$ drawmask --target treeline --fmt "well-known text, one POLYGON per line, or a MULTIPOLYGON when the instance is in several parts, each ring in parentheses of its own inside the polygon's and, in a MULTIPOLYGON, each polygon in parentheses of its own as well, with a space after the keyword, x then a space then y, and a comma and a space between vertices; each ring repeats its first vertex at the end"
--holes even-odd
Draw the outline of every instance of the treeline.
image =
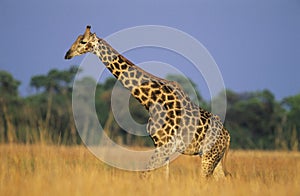
MULTIPOLYGON (((78 67, 74 66, 66 70, 50 70, 47 74, 34 76, 31 78, 30 85, 35 91, 35 93, 26 97, 19 96, 18 88, 20 84, 10 73, 0 70, 0 143, 36 143, 73 145, 82 144, 81 138, 76 130, 72 108, 72 87, 75 75, 79 71, 78 67)), ((252 92, 237 93, 227 89, 227 109, 225 125, 231 134, 231 147, 237 149, 266 149, 289 150, 299 150, 300 130, 300 94, 285 98, 281 101, 277 101, 272 93, 268 90, 252 92)), ((103 84, 97 84, 95 95, 95 106, 99 121, 102 126, 111 139, 120 144, 127 145, 151 146, 152 142, 150 138, 133 135, 123 130, 118 124, 113 117, 110 105, 111 99, 111 93, 116 81, 114 78, 108 78, 103 84)), ((148 114, 135 99, 130 99, 130 112, 136 122, 143 123, 147 123, 148 114)), ((190 84, 195 87, 196 85, 190 81, 187 81, 180 76, 172 75, 167 78, 180 82, 187 92, 191 92, 190 84)), ((199 103, 200 106, 209 110, 210 103, 204 100, 199 92, 191 93, 191 98, 199 103)), ((93 80, 90 78, 82 78, 80 82, 84 83, 93 80)))

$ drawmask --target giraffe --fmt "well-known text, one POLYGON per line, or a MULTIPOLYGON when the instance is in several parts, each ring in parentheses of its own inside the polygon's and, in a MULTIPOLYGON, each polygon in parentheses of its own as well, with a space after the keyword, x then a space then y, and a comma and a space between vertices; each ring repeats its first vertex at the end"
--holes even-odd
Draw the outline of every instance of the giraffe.
POLYGON ((131 95, 135 98, 145 107, 149 114, 149 118, 146 128, 155 145, 155 150, 147 165, 147 169, 146 173, 155 168, 168 163, 169 157, 176 152, 186 155, 199 155, 201 158, 201 175, 207 178, 212 175, 217 165, 221 165, 225 176, 229 174, 225 166, 226 155, 229 149, 230 141, 230 137, 229 133, 224 127, 219 117, 203 109, 191 101, 177 82, 166 80, 155 76, 143 70, 119 53, 104 40, 97 37, 96 33, 90 33, 91 26, 87 26, 84 34, 79 36, 65 55, 65 59, 69 59, 89 52, 97 55, 106 67, 120 82, 124 87, 130 91, 131 95))

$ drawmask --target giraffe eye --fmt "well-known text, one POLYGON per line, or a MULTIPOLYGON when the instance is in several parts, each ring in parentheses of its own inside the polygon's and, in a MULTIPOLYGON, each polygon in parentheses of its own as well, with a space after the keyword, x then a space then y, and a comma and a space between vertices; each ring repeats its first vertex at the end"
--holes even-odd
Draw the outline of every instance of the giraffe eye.
POLYGON ((84 41, 80 41, 81 44, 86 44, 88 42, 84 41))

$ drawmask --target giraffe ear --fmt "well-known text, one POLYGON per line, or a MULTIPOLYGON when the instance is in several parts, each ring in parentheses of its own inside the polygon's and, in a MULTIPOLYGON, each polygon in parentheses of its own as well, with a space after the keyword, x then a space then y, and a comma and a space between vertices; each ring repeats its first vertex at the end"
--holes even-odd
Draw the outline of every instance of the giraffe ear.
POLYGON ((85 33, 84 33, 82 41, 85 42, 87 42, 90 36, 91 32, 90 33, 91 26, 88 25, 86 28, 85 33))

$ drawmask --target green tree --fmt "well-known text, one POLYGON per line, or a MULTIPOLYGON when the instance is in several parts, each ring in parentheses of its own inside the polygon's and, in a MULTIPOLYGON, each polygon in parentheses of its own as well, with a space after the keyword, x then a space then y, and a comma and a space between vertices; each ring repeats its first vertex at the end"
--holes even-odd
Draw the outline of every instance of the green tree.
POLYGON ((0 139, 3 141, 14 142, 16 141, 16 137, 15 128, 13 124, 13 118, 15 114, 13 113, 16 112, 13 107, 16 105, 19 100, 18 93, 18 88, 20 84, 19 80, 14 79, 12 75, 6 71, 0 70, 0 101, 1 119, 3 127, 1 127, 0 139))
POLYGON ((73 121, 72 113, 71 96, 71 89, 73 82, 75 76, 78 70, 77 66, 72 66, 70 69, 61 71, 54 69, 49 71, 47 75, 41 75, 33 76, 31 79, 30 85, 35 88, 38 92, 42 91, 32 99, 35 108, 39 108, 38 110, 42 118, 39 122, 40 126, 40 140, 42 141, 46 138, 56 137, 59 136, 63 143, 76 143, 77 139, 77 135, 75 125, 73 121), (49 129, 52 129, 52 133, 50 133, 49 129))
POLYGON ((299 150, 300 132, 300 124, 299 120, 300 114, 300 94, 296 94, 298 95, 291 96, 283 99, 282 104, 283 108, 285 108, 285 125, 283 129, 284 129, 285 135, 286 140, 289 140, 290 148, 294 150, 299 150))
POLYGON ((230 131, 232 135, 233 146, 236 147, 240 146, 244 148, 249 148, 270 149, 274 148, 274 144, 277 126, 282 122, 282 109, 279 103, 275 100, 274 96, 271 92, 267 90, 262 91, 242 93, 238 94, 228 90, 227 96, 228 100, 228 106, 226 118, 226 125, 230 131))
POLYGON ((288 121, 286 122, 291 126, 296 126, 297 129, 300 129, 300 123, 299 119, 300 115, 300 94, 296 94, 298 95, 288 97, 283 99, 282 104, 284 108, 285 108, 287 113, 286 113, 288 121))

